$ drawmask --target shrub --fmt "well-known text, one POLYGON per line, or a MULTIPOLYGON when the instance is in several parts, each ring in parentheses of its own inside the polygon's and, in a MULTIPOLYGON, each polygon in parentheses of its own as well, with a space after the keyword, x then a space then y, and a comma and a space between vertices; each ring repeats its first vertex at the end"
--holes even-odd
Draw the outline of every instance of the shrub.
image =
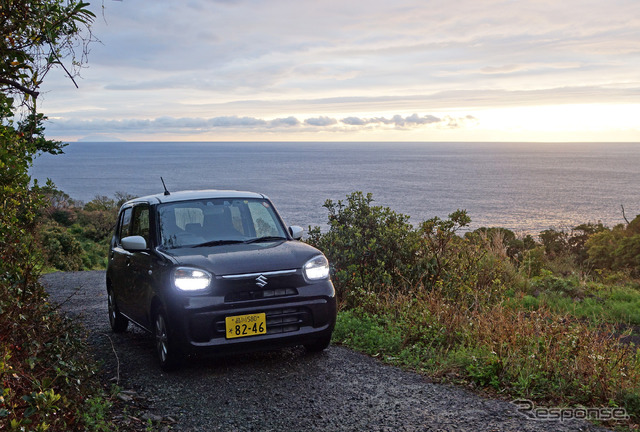
POLYGON ((355 306, 358 293, 369 292, 376 293, 389 290, 403 290, 412 286, 423 273, 424 269, 420 267, 419 250, 419 237, 408 222, 409 217, 392 211, 385 207, 371 205, 373 201, 372 195, 356 192, 346 197, 348 202, 327 200, 324 206, 328 210, 329 229, 328 233, 321 233, 320 227, 310 228, 308 242, 324 251, 333 267, 333 279, 339 298, 351 307, 355 306))
POLYGON ((40 242, 42 246, 45 258, 46 265, 62 271, 76 271, 82 269, 83 265, 82 255, 83 251, 81 244, 67 229, 54 223, 49 223, 42 226, 40 230, 40 242))
POLYGON ((599 225, 578 226, 569 234, 549 229, 541 234, 541 244, 536 244, 531 237, 517 238, 511 231, 499 229, 479 229, 462 237, 457 234, 471 222, 465 211, 458 210, 445 219, 433 218, 413 228, 406 218, 385 208, 371 206, 371 195, 356 194, 348 196, 347 203, 328 201, 329 231, 323 234, 319 228, 311 229, 310 242, 324 250, 333 266, 334 280, 343 301, 334 339, 393 363, 415 367, 437 377, 494 387, 502 393, 557 404, 583 404, 589 406, 621 406, 636 420, 640 415, 640 353, 621 343, 620 329, 603 323, 607 321, 634 323, 639 319, 633 311, 638 301, 637 284, 624 289, 591 281, 584 272, 586 264, 607 266, 608 283, 614 275, 623 282, 639 258, 634 229, 640 229, 640 223, 608 230, 599 225), (587 250, 590 262, 585 261, 587 250))
POLYGON ((640 215, 626 225, 619 225, 610 230, 602 230, 595 233, 588 238, 585 243, 587 250, 588 258, 586 261, 597 269, 603 270, 608 272, 627 271, 634 277, 640 276, 640 233, 638 233, 640 225, 640 215))
POLYGON ((505 282, 513 280, 518 274, 505 253, 486 251, 487 240, 478 235, 464 238, 458 235, 459 231, 469 225, 471 220, 464 210, 458 210, 450 214, 446 220, 436 217, 421 223, 417 230, 409 222, 409 217, 395 212, 386 207, 372 205, 372 195, 356 192, 347 196, 347 202, 328 200, 324 205, 328 209, 329 231, 323 233, 319 227, 310 228, 308 242, 324 251, 333 267, 332 278, 343 307, 352 308, 360 306, 367 309, 367 304, 376 302, 381 293, 411 293, 415 290, 431 290, 437 288, 448 294, 450 298, 471 304, 481 301, 488 301, 505 288, 505 282))

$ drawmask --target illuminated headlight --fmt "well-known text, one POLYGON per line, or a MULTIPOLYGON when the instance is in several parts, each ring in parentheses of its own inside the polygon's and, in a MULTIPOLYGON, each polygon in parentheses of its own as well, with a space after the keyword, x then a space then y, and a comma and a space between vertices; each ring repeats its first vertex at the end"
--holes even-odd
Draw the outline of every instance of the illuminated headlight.
POLYGON ((327 278, 329 275, 329 265, 328 261, 325 256, 320 255, 313 258, 304 264, 303 269, 304 274, 307 280, 318 280, 327 278))
POLYGON ((181 291, 196 291, 203 290, 209 287, 212 278, 210 273, 200 269, 184 267, 179 267, 174 270, 173 279, 174 286, 181 291))

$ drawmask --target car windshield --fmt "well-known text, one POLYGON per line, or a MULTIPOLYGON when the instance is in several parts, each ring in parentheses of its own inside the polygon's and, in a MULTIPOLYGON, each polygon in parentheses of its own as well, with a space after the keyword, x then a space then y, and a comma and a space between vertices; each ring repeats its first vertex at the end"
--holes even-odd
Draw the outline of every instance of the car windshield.
POLYGON ((273 207, 268 201, 260 199, 223 199, 218 198, 162 204, 158 210, 161 240, 161 245, 166 248, 209 246, 237 243, 264 241, 273 241, 287 238, 285 230, 273 207))

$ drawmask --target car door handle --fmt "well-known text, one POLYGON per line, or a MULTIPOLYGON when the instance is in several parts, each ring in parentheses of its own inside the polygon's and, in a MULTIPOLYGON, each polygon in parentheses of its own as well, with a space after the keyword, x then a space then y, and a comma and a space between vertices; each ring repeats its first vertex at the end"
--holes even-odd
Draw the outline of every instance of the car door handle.
POLYGON ((130 266, 131 262, 131 258, 130 257, 126 257, 125 261, 127 266, 130 266))

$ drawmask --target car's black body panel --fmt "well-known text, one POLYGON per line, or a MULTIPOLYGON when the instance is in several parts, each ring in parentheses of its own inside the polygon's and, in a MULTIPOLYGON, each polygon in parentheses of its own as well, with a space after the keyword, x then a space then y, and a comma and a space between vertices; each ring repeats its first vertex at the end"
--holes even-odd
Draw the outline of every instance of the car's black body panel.
POLYGON ((216 275, 226 275, 270 272, 270 271, 294 269, 298 268, 308 260, 322 252, 304 243, 296 241, 273 241, 262 243, 221 245, 212 247, 188 248, 171 249, 163 251, 165 255, 169 256, 178 264, 205 268, 216 275))

